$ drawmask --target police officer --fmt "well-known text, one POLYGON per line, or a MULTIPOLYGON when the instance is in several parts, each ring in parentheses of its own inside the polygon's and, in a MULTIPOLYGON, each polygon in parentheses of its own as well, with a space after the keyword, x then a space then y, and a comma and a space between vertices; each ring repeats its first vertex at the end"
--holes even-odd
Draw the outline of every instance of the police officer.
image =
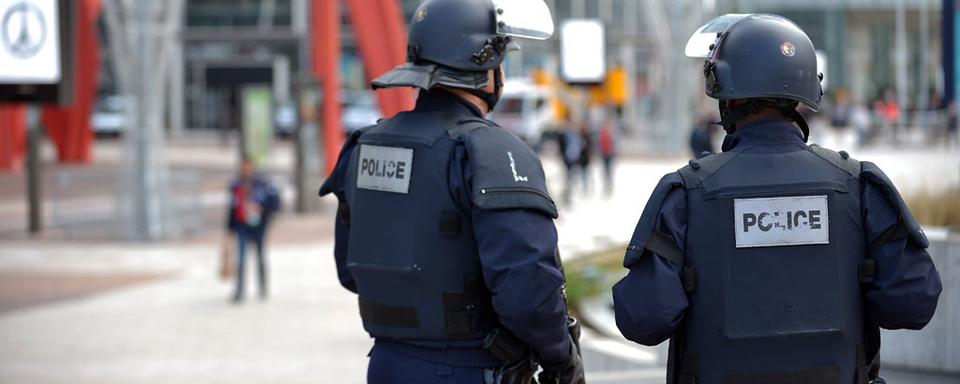
POLYGON ((564 282, 557 250, 556 207, 547 191, 544 173, 538 158, 522 141, 484 117, 496 105, 504 84, 501 63, 508 52, 517 49, 513 37, 545 39, 553 34, 552 16, 543 0, 425 0, 416 11, 409 30, 408 62, 372 82, 374 88, 409 87, 421 89, 415 108, 353 134, 343 148, 336 168, 322 188, 321 195, 335 193, 340 203, 336 221, 335 257, 342 286, 358 294, 363 327, 375 338, 368 371, 369 383, 531 383, 538 364, 542 368, 539 383, 584 383, 575 321, 569 321, 562 289, 564 282))
POLYGON ((926 250, 928 241, 888 177, 873 163, 856 161, 847 154, 807 145, 808 128, 797 111, 798 103, 816 111, 822 95, 813 43, 796 24, 778 15, 727 15, 707 24, 691 42, 704 41, 706 94, 718 100, 726 134, 722 153, 691 161, 687 167, 663 177, 645 207, 623 261, 630 273, 613 287, 617 325, 625 337, 642 345, 656 345, 670 338, 667 383, 752 383, 878 383, 879 328, 921 330, 933 316, 942 287, 939 276, 926 250))

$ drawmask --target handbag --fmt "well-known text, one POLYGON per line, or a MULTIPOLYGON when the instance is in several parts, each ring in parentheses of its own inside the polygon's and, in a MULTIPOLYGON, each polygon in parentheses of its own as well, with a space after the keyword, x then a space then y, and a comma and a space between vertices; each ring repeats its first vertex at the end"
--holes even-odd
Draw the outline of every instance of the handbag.
POLYGON ((221 247, 220 246, 219 276, 221 280, 228 280, 232 278, 234 274, 234 243, 229 233, 222 236, 221 247))

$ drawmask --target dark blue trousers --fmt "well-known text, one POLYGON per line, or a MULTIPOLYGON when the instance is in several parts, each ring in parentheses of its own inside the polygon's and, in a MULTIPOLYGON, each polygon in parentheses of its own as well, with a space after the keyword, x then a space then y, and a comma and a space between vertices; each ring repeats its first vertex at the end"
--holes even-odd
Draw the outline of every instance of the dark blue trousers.
POLYGON ((253 228, 245 226, 241 226, 236 231, 237 242, 236 245, 236 253, 237 257, 236 264, 237 268, 236 273, 236 286, 233 298, 236 301, 241 300, 244 296, 246 253, 246 247, 249 242, 253 242, 256 249, 258 268, 259 291, 262 298, 267 296, 267 262, 264 250, 264 230, 257 228, 253 228))
POLYGON ((485 368, 476 368, 460 367, 440 364, 402 354, 376 344, 371 351, 367 378, 369 384, 407 384, 411 383, 426 384, 484 384, 485 368))

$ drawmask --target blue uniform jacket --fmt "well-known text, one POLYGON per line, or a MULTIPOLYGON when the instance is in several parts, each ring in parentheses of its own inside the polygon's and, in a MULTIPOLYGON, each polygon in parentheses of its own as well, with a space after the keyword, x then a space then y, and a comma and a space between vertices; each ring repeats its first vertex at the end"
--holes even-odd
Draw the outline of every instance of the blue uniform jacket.
MULTIPOLYGON (((887 329, 919 329, 925 326, 933 316, 942 287, 939 275, 928 253, 909 237, 887 242, 873 253, 877 266, 875 282, 866 290, 867 310, 875 313, 880 327, 887 329)), ((640 344, 654 346, 670 338, 683 319, 684 313, 689 304, 681 282, 680 268, 660 257, 644 257, 631 267, 628 274, 613 287, 616 321, 619 329, 626 338, 640 344)), ((766 121, 748 125, 725 137, 723 148, 724 152, 737 152, 749 149, 751 153, 777 153, 803 150, 806 145, 799 130, 791 124, 781 121, 766 121)), ((686 238, 687 203, 684 189, 672 186, 682 185, 681 175, 672 172, 663 178, 657 189, 671 188, 662 206, 656 221, 656 229, 672 236, 680 250, 684 250, 686 238)), ((896 203, 888 199, 878 187, 868 182, 864 182, 862 192, 862 213, 868 245, 878 238, 883 232, 897 224, 898 214, 896 203)))
MULTIPOLYGON (((566 327, 566 305, 562 293, 563 277, 555 257, 557 250, 557 234, 552 218, 543 213, 532 210, 481 210, 471 203, 472 178, 466 150, 459 146, 449 172, 449 189, 465 210, 472 213, 472 220, 486 285, 493 296, 492 303, 502 325, 533 348, 546 365, 566 362, 572 349, 566 327)), ((349 211, 341 190, 334 191, 341 203, 337 216, 336 229, 335 257, 339 279, 346 289, 356 292, 356 287, 347 265, 349 222, 343 215, 349 211)), ((421 93, 414 111, 437 111, 454 112, 484 118, 479 110, 459 97, 442 90, 421 93)), ((481 340, 443 342, 431 341, 405 341, 404 343, 432 349, 467 349, 479 347, 481 340)), ((340 165, 348 164, 352 148, 344 148, 340 155, 340 165)), ((341 179, 333 185, 342 185, 346 170, 337 168, 330 177, 341 179)))

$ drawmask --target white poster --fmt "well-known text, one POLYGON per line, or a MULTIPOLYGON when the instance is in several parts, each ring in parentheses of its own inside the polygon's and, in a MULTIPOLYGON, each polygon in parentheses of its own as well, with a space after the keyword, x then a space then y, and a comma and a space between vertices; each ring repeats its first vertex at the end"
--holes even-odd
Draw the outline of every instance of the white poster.
POLYGON ((0 0, 0 84, 55 84, 61 81, 60 32, 58 0, 0 0))
POLYGON ((566 20, 561 27, 561 66, 562 78, 569 83, 602 83, 606 76, 606 45, 604 25, 600 20, 566 20))

